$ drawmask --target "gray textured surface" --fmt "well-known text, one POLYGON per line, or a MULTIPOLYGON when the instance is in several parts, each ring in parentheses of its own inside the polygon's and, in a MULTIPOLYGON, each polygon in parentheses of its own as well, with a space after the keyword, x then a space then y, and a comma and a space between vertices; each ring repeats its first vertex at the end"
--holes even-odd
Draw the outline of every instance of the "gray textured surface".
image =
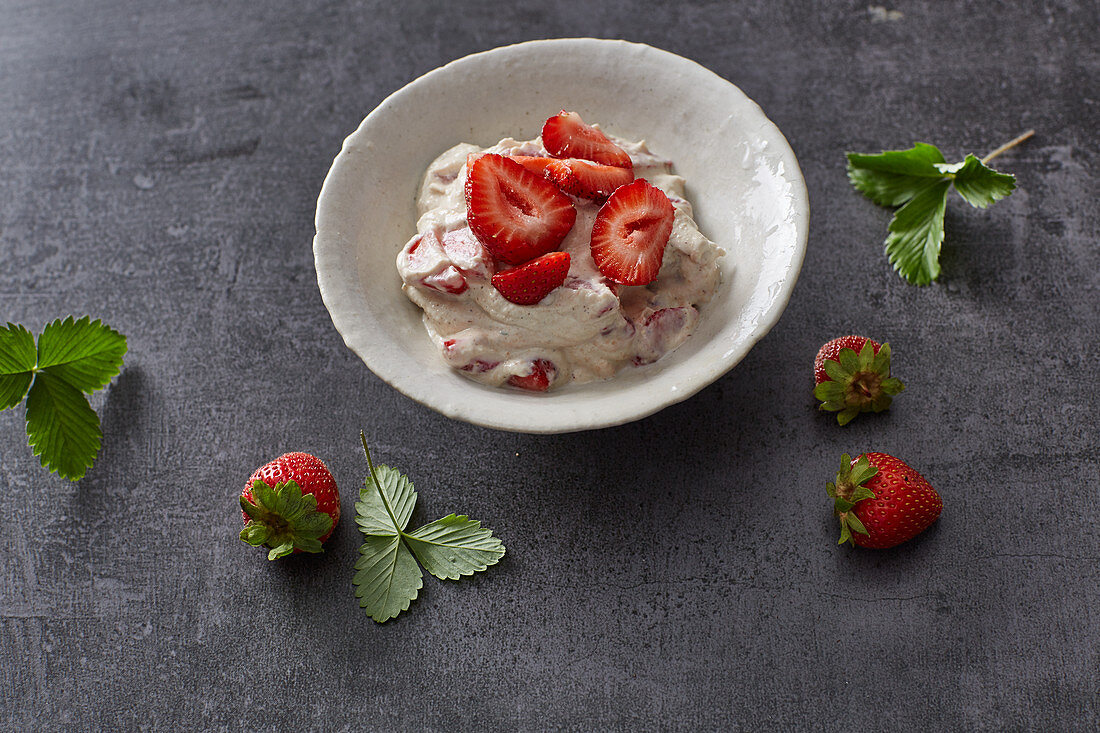
POLYGON ((58 315, 92 313, 130 336, 125 372, 96 401, 107 434, 96 468, 77 485, 44 473, 25 444, 21 411, 0 412, 0 728, 8 730, 710 729, 737 730, 1095 729, 1100 723, 1100 531, 1097 526, 1100 218, 1100 9, 1095 2, 900 3, 894 22, 860 2, 511 3, 325 2, 0 2, 0 318, 38 328, 58 315), (807 262, 783 321, 736 369, 695 398, 632 426, 561 437, 529 437, 467 427, 415 405, 376 379, 344 347, 317 294, 310 247, 315 196, 343 137, 390 91, 452 58, 519 40, 578 35, 628 38, 684 54, 740 85, 786 133, 806 173, 813 214, 807 262), (238 541, 233 496, 253 467, 287 449, 315 451, 335 470, 348 515, 364 468, 356 443, 364 426, 381 460, 409 471, 421 492, 420 519, 463 510, 493 526, 510 550, 500 567, 457 584, 426 579, 422 596, 402 618, 378 627, 357 609, 349 582, 358 533, 345 521, 324 555, 271 564, 238 541), (1020 191, 984 213, 951 201, 942 281, 918 290, 891 273, 878 247, 890 215, 853 193, 844 176, 842 153, 931 141, 952 157, 987 150, 1032 126, 1038 136, 999 162, 1019 177, 1020 191), (843 451, 894 451, 938 486, 947 504, 941 521, 916 542, 880 554, 839 548, 822 488, 843 451), (840 428, 814 409, 807 382, 818 344, 853 329, 890 340, 907 390, 890 413, 840 428))

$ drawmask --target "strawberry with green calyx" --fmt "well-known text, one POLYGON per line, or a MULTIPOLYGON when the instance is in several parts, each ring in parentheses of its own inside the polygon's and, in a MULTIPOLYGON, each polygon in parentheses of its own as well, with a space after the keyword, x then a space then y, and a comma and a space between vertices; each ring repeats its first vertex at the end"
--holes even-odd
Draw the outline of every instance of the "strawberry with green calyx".
POLYGON ((880 344, 866 337, 851 335, 831 340, 821 347, 815 360, 815 397, 823 401, 819 409, 838 412, 837 418, 839 425, 845 425, 861 412, 880 412, 889 408, 893 396, 904 390, 903 382, 890 376, 890 363, 891 351, 888 343, 880 344))
POLYGON ((834 500, 834 511, 841 524, 840 544, 850 540, 856 545, 877 549, 889 548, 911 539, 931 525, 940 515, 943 505, 941 497, 925 478, 901 460, 887 454, 873 452, 860 455, 854 462, 848 454, 844 454, 835 481, 826 483, 826 494, 834 500))
POLYGON ((296 452, 285 454, 254 471, 239 498, 245 525, 239 538, 250 545, 270 547, 268 559, 272 560, 296 552, 322 553, 322 544, 332 533, 340 517, 339 493, 335 481, 324 463, 310 454, 296 452))

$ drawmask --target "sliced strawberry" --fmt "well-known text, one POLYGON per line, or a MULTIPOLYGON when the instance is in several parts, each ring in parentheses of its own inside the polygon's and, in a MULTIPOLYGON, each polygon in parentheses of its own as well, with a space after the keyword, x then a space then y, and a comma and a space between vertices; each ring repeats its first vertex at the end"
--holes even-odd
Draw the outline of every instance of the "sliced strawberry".
POLYGON ((563 252, 553 252, 537 258, 521 266, 498 273, 492 277, 491 282, 504 298, 519 305, 535 305, 564 282, 570 266, 570 254, 563 252))
POLYGON ((664 251, 671 233, 674 217, 674 208, 666 195, 643 179, 639 179, 615 190, 597 213, 591 235, 591 253, 600 272, 611 280, 624 285, 643 285, 652 281, 657 275, 662 263, 664 251))
POLYGON ((457 268, 467 274, 475 275, 488 279, 495 271, 495 263, 493 257, 477 238, 468 226, 463 228, 446 232, 442 239, 442 247, 446 255, 457 268))
POLYGON ((546 168, 546 176, 564 192, 578 197, 596 201, 603 201, 617 188, 634 180, 633 169, 629 167, 619 167, 595 163, 585 160, 573 158, 571 159, 551 159, 546 168))
POLYGON ((468 169, 465 191, 468 223, 477 237, 494 256, 510 264, 519 264, 556 249, 571 229, 576 219, 576 211, 571 201, 554 184, 524 168, 521 164, 498 154, 485 154, 473 161, 468 169))
POLYGON ((527 390, 540 392, 547 391, 556 377, 557 370, 553 363, 545 359, 536 359, 531 362, 531 370, 529 374, 523 375, 514 375, 508 378, 508 384, 527 390))
POLYGON ((451 265, 438 272, 423 278, 420 283, 430 289, 451 294, 460 294, 468 290, 468 283, 460 271, 455 266, 451 265))
POLYGON ((429 231, 424 234, 419 234, 410 239, 399 255, 402 266, 412 272, 429 274, 438 270, 445 266, 446 257, 441 244, 433 232, 429 231))
POLYGON ((635 345, 636 354, 632 360, 634 365, 639 366, 651 363, 677 348, 687 339, 698 320, 698 311, 691 305, 658 309, 645 318, 638 326, 640 330, 635 345))
POLYGON ((496 367, 499 363, 499 361, 487 361, 480 359, 476 359, 460 367, 461 370, 473 373, 483 373, 496 367))
POLYGON ((542 129, 542 144, 552 156, 559 158, 581 158, 603 164, 620 167, 631 167, 631 160, 628 154, 599 130, 583 122, 578 113, 562 110, 559 114, 547 119, 542 129))
POLYGON ((507 156, 528 170, 540 176, 544 176, 549 164, 555 161, 555 158, 545 157, 515 155, 507 156))

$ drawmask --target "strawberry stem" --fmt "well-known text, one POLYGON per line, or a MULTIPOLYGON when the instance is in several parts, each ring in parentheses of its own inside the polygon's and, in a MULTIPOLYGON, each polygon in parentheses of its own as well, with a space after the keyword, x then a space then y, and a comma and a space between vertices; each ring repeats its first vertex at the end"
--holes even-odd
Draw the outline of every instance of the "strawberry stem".
POLYGON ((403 534, 402 529, 399 525, 393 511, 378 479, 376 473, 365 437, 364 433, 361 429, 361 440, 366 456, 370 476, 378 491, 388 515, 395 528, 399 534, 403 534))
POLYGON ((1035 129, 1030 129, 1008 142, 1004 144, 987 154, 981 161, 984 165, 994 158, 1024 142, 1035 134, 1035 129))

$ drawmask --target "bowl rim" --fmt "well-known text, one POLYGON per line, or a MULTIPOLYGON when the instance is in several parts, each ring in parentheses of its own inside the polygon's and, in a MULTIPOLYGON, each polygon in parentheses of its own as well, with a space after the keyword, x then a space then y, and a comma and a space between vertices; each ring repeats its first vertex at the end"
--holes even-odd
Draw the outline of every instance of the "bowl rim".
MULTIPOLYGON (((691 397, 732 369, 776 324, 788 304, 805 259, 809 230, 809 201, 804 176, 788 140, 757 104, 733 83, 695 61, 651 45, 614 39, 580 37, 531 40, 489 49, 457 58, 416 78, 385 97, 345 139, 324 180, 317 201, 313 247, 316 272, 322 299, 336 328, 346 344, 376 376, 411 399, 450 418, 493 429, 534 434, 553 434, 607 428, 642 419, 691 397), (555 415, 539 414, 537 401, 524 406, 532 410, 509 410, 506 414, 478 409, 478 405, 440 398, 439 390, 412 379, 352 336, 358 332, 344 319, 349 316, 338 301, 346 294, 339 281, 321 266, 330 228, 325 224, 338 217, 328 204, 350 159, 343 153, 365 139, 374 121, 384 115, 396 99, 464 65, 489 56, 523 53, 535 47, 559 47, 564 51, 592 45, 657 55, 689 71, 719 80, 747 103, 745 110, 760 131, 768 131, 768 142, 778 144, 784 167, 784 180, 791 185, 791 202, 796 238, 778 288, 772 293, 770 305, 756 318, 749 333, 734 348, 678 380, 671 389, 664 390, 652 401, 634 402, 629 410, 589 410, 582 416, 574 412, 555 415)), ((516 393, 516 399, 552 399, 553 391, 542 394, 516 393)))

